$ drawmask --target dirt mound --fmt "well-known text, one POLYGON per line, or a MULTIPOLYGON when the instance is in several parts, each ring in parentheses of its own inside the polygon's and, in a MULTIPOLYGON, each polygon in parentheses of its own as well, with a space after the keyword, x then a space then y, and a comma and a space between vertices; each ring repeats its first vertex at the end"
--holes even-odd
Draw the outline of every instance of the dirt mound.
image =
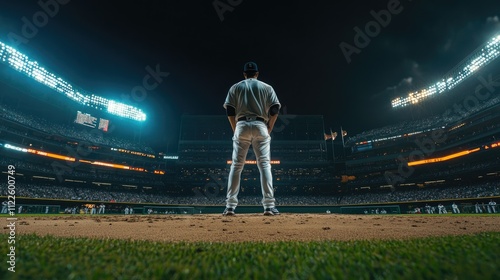
MULTIPOLYGON (((373 239, 399 239, 430 236, 473 234, 483 232, 500 232, 500 216, 459 216, 447 215, 439 216, 411 215, 405 216, 363 215, 313 214, 285 214, 277 216, 264 216, 260 214, 240 214, 230 217, 215 214, 181 215, 95 215, 28 217, 19 217, 17 224, 17 234, 35 233, 41 235, 50 235, 66 237, 81 237, 170 241, 174 242, 183 241, 193 242, 202 241, 218 242, 273 241, 350 240, 373 239)), ((8 233, 9 229, 4 226, 3 233, 8 233)))

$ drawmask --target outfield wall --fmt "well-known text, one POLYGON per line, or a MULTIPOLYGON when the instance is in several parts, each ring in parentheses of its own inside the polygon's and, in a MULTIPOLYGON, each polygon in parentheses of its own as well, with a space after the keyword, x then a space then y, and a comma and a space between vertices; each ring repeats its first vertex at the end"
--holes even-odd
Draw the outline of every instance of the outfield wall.
MULTIPOLYGON (((285 205, 287 206, 276 205, 281 213, 338 213, 361 214, 381 214, 376 210, 386 209, 388 214, 392 214, 397 213, 395 209, 402 214, 411 213, 417 207, 421 209, 424 214, 426 204, 433 206, 437 209, 437 204, 444 204, 448 213, 452 213, 451 205, 454 201, 459 207, 461 213, 475 213, 475 204, 478 203, 482 206, 483 213, 488 213, 487 205, 490 200, 494 200, 499 204, 496 208, 496 213, 500 212, 500 196, 490 197, 464 199, 446 200, 434 200, 392 203, 365 204, 345 205, 310 205, 306 206, 300 205, 285 205)), ((83 205, 100 205, 101 203, 106 205, 106 214, 124 214, 125 207, 130 207, 134 209, 134 214, 145 214, 149 208, 166 210, 187 209, 186 211, 175 211, 175 214, 189 214, 222 213, 226 205, 171 205, 148 203, 126 203, 122 202, 88 201, 63 200, 51 199, 25 198, 16 197, 16 214, 19 206, 23 205, 23 209, 41 209, 43 214, 47 208, 51 209, 49 213, 56 213, 55 209, 59 209, 59 212, 64 212, 64 209, 72 207, 83 207, 83 205)), ((263 211, 262 205, 239 205, 236 211, 238 213, 259 213, 263 211)), ((0 201, 6 201, 8 197, 0 196, 0 201)))

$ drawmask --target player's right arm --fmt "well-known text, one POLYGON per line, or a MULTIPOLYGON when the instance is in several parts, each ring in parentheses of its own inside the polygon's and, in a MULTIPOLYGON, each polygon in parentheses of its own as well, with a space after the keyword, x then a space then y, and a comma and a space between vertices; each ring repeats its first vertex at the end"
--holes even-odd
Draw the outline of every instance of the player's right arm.
POLYGON ((278 117, 279 109, 280 108, 279 104, 272 105, 269 111, 269 120, 267 125, 269 134, 272 132, 274 125, 278 117))
POLYGON ((234 84, 229 90, 224 103, 223 106, 226 110, 226 114, 228 118, 230 124, 234 134, 235 131, 236 125, 236 109, 235 105, 236 103, 234 90, 235 86, 234 84))

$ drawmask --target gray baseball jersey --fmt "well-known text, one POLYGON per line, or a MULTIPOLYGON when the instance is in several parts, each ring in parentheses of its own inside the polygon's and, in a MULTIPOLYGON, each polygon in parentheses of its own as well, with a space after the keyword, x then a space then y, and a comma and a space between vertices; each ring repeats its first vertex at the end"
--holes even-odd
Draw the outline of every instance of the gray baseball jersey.
POLYGON ((271 106, 278 104, 281 108, 281 106, 273 87, 265 83, 254 78, 249 78, 234 84, 229 90, 227 97, 223 106, 225 109, 229 105, 235 108, 236 114, 236 119, 246 116, 249 117, 261 117, 267 122, 269 119, 268 113, 271 106))

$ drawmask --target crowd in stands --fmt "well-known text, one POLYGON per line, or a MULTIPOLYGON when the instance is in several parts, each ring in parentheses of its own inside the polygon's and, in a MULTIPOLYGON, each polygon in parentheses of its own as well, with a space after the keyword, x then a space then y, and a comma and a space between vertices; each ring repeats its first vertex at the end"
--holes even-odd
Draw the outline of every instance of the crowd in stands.
MULTIPOLYGON (((0 123, 0 134, 6 132, 11 135, 16 135, 20 137, 14 138, 19 140, 14 140, 6 138, 2 140, 7 140, 15 145, 15 143, 25 146, 27 142, 31 148, 40 150, 45 151, 49 151, 56 152, 60 150, 64 151, 63 154, 68 154, 67 150, 68 142, 60 139, 57 140, 50 137, 43 137, 36 134, 27 134, 26 130, 13 128, 14 127, 7 126, 0 123)), ((73 150, 87 148, 84 153, 89 154, 93 153, 100 156, 108 157, 107 161, 113 162, 115 160, 137 160, 139 155, 142 159, 151 159, 152 157, 145 155, 152 155, 145 153, 141 152, 143 155, 133 154, 123 152, 112 154, 109 153, 110 149, 105 149, 102 151, 95 151, 88 147, 82 146, 75 146, 73 150)))
POLYGON ((462 114, 455 113, 438 115, 413 121, 403 121, 395 124, 369 130, 363 132, 352 136, 347 137, 345 142, 347 146, 349 146, 359 141, 379 139, 384 137, 388 137, 421 131, 431 130, 447 126, 460 120, 465 119, 475 113, 488 108, 500 104, 500 96, 496 96, 483 103, 473 107, 468 110, 463 110, 462 114))
MULTIPOLYGON (((163 184, 160 176, 156 175, 144 174, 144 176, 139 176, 131 171, 121 171, 124 172, 129 172, 131 176, 125 176, 122 174, 115 174, 102 171, 98 171, 95 169, 90 170, 87 172, 77 170, 63 163, 62 166, 68 168, 68 171, 64 173, 64 177, 69 177, 87 181, 96 180, 107 182, 126 182, 129 184, 161 185, 163 184)), ((59 171, 45 164, 28 162, 15 159, 0 158, 0 166, 14 165, 17 170, 28 171, 32 171, 44 173, 45 176, 56 177, 59 171)), ((61 168, 60 166, 56 168, 61 168)))
POLYGON ((0 118, 7 119, 44 132, 50 135, 57 135, 80 141, 85 141, 99 145, 103 145, 111 147, 127 149, 146 153, 155 154, 155 151, 145 143, 141 143, 137 141, 132 141, 125 138, 116 137, 111 134, 101 133, 94 133, 82 126, 62 124, 51 122, 39 116, 35 116, 4 105, 0 105, 0 118))
MULTIPOLYGON (((437 187, 417 189, 413 188, 398 188, 384 192, 355 192, 341 196, 317 195, 296 195, 276 194, 277 205, 345 205, 419 201, 428 201, 446 199, 458 199, 500 196, 500 182, 494 183, 484 183, 473 185, 462 185, 450 187, 437 187)), ((212 193, 193 192, 193 196, 173 196, 157 193, 145 193, 141 191, 118 191, 101 190, 94 188, 69 187, 55 184, 56 185, 16 184, 16 196, 19 197, 89 201, 121 202, 132 203, 148 203, 178 205, 223 205, 225 200, 224 192, 212 193)), ((239 205, 260 205, 262 197, 257 195, 246 195, 242 192, 239 198, 239 205)), ((6 196, 8 191, 4 188, 0 195, 6 196)))
MULTIPOLYGON (((458 164, 448 166, 446 169, 434 169, 430 172, 421 172, 417 175, 412 175, 412 181, 422 181, 436 179, 443 179, 455 175, 463 174, 468 172, 487 170, 498 167, 500 162, 498 158, 495 158, 488 161, 478 162, 465 162, 458 164)), ((368 177, 363 177, 359 176, 354 180, 347 183, 348 186, 375 186, 387 184, 389 183, 388 178, 383 174, 378 174, 368 177)), ((375 166, 371 171, 370 169, 364 170, 362 166, 362 167, 349 169, 350 174, 355 174, 359 170, 367 172, 377 170, 375 166)), ((389 172, 389 175, 394 173, 389 172)), ((394 168, 394 163, 392 167, 394 168)))
POLYGON ((483 197, 500 196, 500 182, 495 183, 486 183, 474 185, 468 185, 449 187, 438 187, 418 189, 405 189, 376 193, 362 193, 345 196, 341 199, 340 204, 353 204, 374 203, 397 202, 420 201, 426 201, 447 199, 479 198, 483 197))

